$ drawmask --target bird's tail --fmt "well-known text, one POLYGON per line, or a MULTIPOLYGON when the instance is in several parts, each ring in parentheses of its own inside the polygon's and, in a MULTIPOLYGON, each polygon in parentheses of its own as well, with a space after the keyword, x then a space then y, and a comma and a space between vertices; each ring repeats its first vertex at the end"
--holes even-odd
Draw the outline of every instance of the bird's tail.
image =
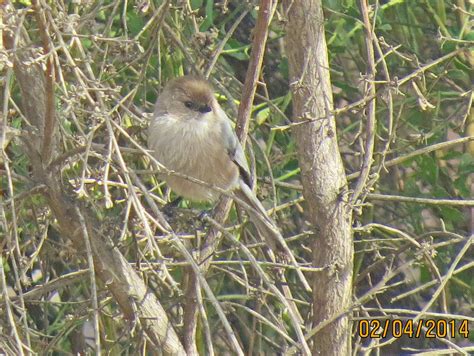
POLYGON ((273 220, 268 215, 264 207, 247 184, 241 180, 239 188, 234 191, 235 194, 238 199, 237 204, 238 204, 247 211, 250 220, 255 226, 260 234, 268 245, 270 249, 278 255, 283 255, 285 259, 289 261, 295 269, 305 289, 311 293, 311 289, 303 273, 294 256, 273 220))

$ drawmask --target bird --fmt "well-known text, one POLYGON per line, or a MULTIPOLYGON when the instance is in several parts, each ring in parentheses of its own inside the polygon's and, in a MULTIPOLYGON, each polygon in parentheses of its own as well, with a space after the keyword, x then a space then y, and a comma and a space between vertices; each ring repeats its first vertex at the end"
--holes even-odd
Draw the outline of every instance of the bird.
POLYGON ((306 290, 311 290, 295 259, 275 223, 268 215, 265 209, 253 191, 253 184, 247 160, 242 147, 233 128, 231 121, 218 103, 212 86, 206 79, 191 75, 186 75, 171 80, 166 84, 158 97, 148 130, 148 146, 153 157, 171 173, 161 175, 171 190, 181 197, 193 201, 203 201, 214 202, 221 196, 223 191, 234 193, 237 203, 241 204, 259 233, 265 240, 271 250, 280 252, 297 268, 297 272, 306 290))

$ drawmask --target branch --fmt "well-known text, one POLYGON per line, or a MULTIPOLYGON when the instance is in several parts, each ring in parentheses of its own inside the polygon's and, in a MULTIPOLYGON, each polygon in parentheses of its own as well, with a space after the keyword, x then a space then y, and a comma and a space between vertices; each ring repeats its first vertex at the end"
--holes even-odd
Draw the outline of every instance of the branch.
POLYGON ((277 4, 277 0, 261 0, 259 4, 259 9, 258 16, 254 31, 254 38, 252 44, 252 49, 250 57, 249 64, 242 92, 242 98, 237 117, 236 130, 237 135, 244 148, 248 133, 249 123, 251 110, 262 65, 266 42, 271 21, 277 4))
MULTIPOLYGON (((38 134, 46 130, 45 134, 51 135, 43 146, 45 153, 53 148, 54 136, 54 129, 48 133, 47 125, 54 124, 54 111, 47 108, 51 103, 51 99, 46 92, 48 86, 45 82, 45 74, 37 63, 29 66, 25 65, 26 51, 15 51, 14 66, 14 72, 22 94, 22 105, 25 115, 32 126, 32 131, 25 134, 24 147, 25 152, 29 158, 32 168, 32 175, 38 184, 43 184, 46 188, 43 193, 47 203, 58 222, 62 235, 70 238, 77 251, 83 251, 86 230, 88 235, 96 274, 107 287, 114 297, 126 319, 138 321, 155 347, 162 348, 164 352, 172 354, 185 354, 184 349, 165 311, 154 294, 148 291, 146 285, 129 264, 102 227, 93 212, 85 208, 80 208, 79 203, 67 195, 62 186, 60 173, 56 169, 52 170, 47 168, 46 163, 41 158, 36 146, 38 134), (86 226, 81 225, 82 220, 86 226)), ((7 38, 6 46, 9 50, 13 50, 13 38, 7 38)), ((9 15, 14 18, 13 10, 9 15)))
POLYGON ((54 62, 53 52, 50 41, 50 36, 48 32, 44 11, 37 0, 33 0, 32 3, 38 25, 43 48, 43 52, 46 57, 46 69, 44 74, 45 82, 44 80, 45 105, 45 112, 43 130, 43 139, 41 153, 42 159, 46 162, 51 161, 53 152, 53 141, 55 133, 56 123, 54 88, 55 81, 54 62))
MULTIPOLYGON (((443 150, 451 147, 470 142, 474 141, 474 136, 469 136, 435 144, 421 148, 402 156, 387 161, 384 165, 386 168, 394 166, 402 163, 417 156, 439 150, 443 150)), ((348 175, 346 179, 350 180, 354 179, 360 176, 360 171, 348 175)))
POLYGON ((368 190, 367 184, 373 161, 373 157, 375 141, 376 111, 376 95, 375 78, 376 72, 373 43, 374 34, 370 20, 367 0, 360 0, 360 6, 363 17, 365 32, 366 33, 365 40, 367 55, 368 66, 367 73, 367 92, 370 97, 375 97, 368 104, 367 110, 366 139, 364 150, 364 156, 359 178, 356 183, 351 199, 351 203, 355 204, 361 195, 368 190))
POLYGON ((387 201, 401 202, 405 202, 423 204, 439 206, 446 206, 469 207, 474 207, 474 200, 450 199, 421 198, 417 197, 412 197, 392 195, 377 194, 373 193, 369 193, 366 197, 370 200, 387 201))

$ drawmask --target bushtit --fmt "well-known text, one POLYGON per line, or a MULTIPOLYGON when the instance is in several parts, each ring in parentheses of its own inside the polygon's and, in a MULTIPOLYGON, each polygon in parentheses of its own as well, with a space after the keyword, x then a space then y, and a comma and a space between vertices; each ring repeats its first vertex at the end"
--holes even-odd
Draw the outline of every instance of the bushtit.
MULTIPOLYGON (((274 223, 268 216, 264 208, 251 189, 251 182, 248 164, 241 146, 233 129, 231 122, 216 100, 212 87, 206 80, 191 76, 184 76, 170 81, 159 95, 149 129, 148 145, 157 161, 168 169, 204 182, 228 191, 233 191, 237 197, 247 204, 252 209, 246 209, 250 218, 272 249, 279 249, 297 266, 295 259, 274 223)), ((217 190, 182 177, 171 174, 162 176, 173 191, 184 198, 195 201, 214 201, 221 195, 217 190)), ((300 270, 299 276, 304 280, 305 287, 310 288, 300 270)))
MULTIPOLYGON (((167 168, 180 173, 200 180, 226 190, 232 190, 238 187, 241 178, 246 184, 250 184, 247 162, 240 144, 237 139, 229 120, 215 98, 211 87, 207 81, 191 76, 185 76, 169 81, 157 101, 154 114, 149 130, 148 145, 153 152, 154 157, 167 168)), ((195 201, 214 201, 219 197, 220 193, 213 189, 178 176, 168 175, 166 179, 167 184, 174 192, 183 197, 195 201)))

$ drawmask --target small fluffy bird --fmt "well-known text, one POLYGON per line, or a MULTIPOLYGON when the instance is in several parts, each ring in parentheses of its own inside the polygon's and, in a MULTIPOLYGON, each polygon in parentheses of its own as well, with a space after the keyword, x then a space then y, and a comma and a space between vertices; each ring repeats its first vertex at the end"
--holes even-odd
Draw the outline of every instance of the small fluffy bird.
MULTIPOLYGON (((218 187, 227 191, 233 191, 237 197, 249 205, 251 209, 246 209, 250 219, 267 242, 272 250, 281 252, 289 258, 293 264, 297 266, 295 259, 277 228, 252 190, 248 164, 240 143, 234 131, 230 120, 217 102, 212 87, 206 80, 193 76, 183 76, 168 82, 159 96, 149 128, 148 145, 157 161, 168 169, 218 187)), ((194 201, 215 201, 221 193, 210 187, 173 174, 162 176, 173 191, 184 198, 194 201)), ((299 275, 308 291, 310 288, 298 267, 299 275)))
MULTIPOLYGON (((207 81, 193 76, 184 76, 173 80, 168 83, 158 98, 149 130, 148 145, 156 159, 167 168, 180 173, 200 180, 226 190, 232 190, 239 187, 241 181, 250 187, 250 178, 248 165, 241 146, 232 127, 231 122, 216 100, 211 86, 207 81)), ((175 193, 187 199, 195 201, 214 201, 220 196, 219 192, 203 185, 193 182, 181 177, 170 175, 165 178, 168 185, 175 193)))

